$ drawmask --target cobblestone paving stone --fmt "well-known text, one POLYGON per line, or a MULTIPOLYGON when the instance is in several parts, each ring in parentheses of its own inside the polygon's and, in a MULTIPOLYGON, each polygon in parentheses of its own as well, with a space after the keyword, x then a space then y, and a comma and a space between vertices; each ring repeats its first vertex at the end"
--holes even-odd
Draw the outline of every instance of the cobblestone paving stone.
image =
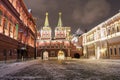
POLYGON ((0 80, 120 80, 120 63, 116 61, 98 60, 100 61, 94 60, 68 60, 62 61, 54 60, 50 60, 48 61, 39 61, 39 62, 32 65, 26 67, 15 72, 13 72, 4 76, 0 78, 0 80))

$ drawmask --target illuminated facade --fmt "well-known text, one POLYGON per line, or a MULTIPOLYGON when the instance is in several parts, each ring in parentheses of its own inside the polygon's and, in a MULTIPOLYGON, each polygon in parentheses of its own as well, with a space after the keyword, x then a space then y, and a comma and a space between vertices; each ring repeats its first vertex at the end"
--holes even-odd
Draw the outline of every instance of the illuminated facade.
POLYGON ((51 31, 52 31, 50 26, 49 25, 48 17, 48 13, 46 13, 46 17, 44 26, 41 30, 40 33, 41 37, 40 35, 41 39, 42 40, 51 40, 52 38, 51 31))
POLYGON ((58 39, 64 39, 69 40, 70 34, 70 30, 71 32, 70 27, 63 27, 62 21, 61 18, 62 13, 59 13, 60 18, 59 16, 59 18, 57 27, 55 29, 55 37, 53 38, 58 39))
POLYGON ((85 57, 90 58, 97 58, 95 59, 104 58, 106 59, 109 58, 107 59, 112 58, 116 58, 114 59, 120 58, 120 11, 119 13, 109 19, 102 23, 98 25, 88 32, 83 34, 82 37, 83 35, 83 52, 85 57))
POLYGON ((37 34, 36 26, 31 13, 29 13, 25 5, 24 4, 23 0, 0 0, 0 60, 17 59, 21 59, 22 57, 26 58, 24 57, 33 57, 35 56, 34 51, 36 50, 34 50, 36 46, 35 42, 36 38, 36 32, 37 34), (26 53, 23 51, 27 51, 26 53))
POLYGON ((37 56, 40 57, 45 60, 52 59, 61 59, 61 60, 69 58, 74 57, 73 52, 72 54, 72 49, 71 49, 73 45, 72 44, 70 38, 70 31, 71 31, 70 27, 63 27, 61 17, 61 13, 59 13, 59 18, 57 27, 55 29, 55 35, 53 39, 52 37, 54 36, 51 36, 52 32, 52 31, 49 25, 48 17, 48 13, 46 13, 46 17, 44 26, 40 31, 39 33, 38 31, 37 46, 37 56))

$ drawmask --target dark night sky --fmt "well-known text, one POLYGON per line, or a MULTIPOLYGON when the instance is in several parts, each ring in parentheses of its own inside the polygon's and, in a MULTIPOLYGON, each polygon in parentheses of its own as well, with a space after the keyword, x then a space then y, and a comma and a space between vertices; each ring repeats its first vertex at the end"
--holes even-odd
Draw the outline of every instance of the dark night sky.
POLYGON ((37 18, 36 22, 37 24, 37 28, 40 29, 43 27, 45 18, 45 13, 48 12, 49 14, 49 18, 50 28, 51 26, 54 31, 54 29, 57 25, 58 21, 58 13, 61 12, 62 12, 62 21, 64 26, 68 26, 72 28, 72 33, 76 33, 74 32, 79 28, 84 31, 85 29, 89 30, 94 27, 101 23, 102 22, 106 20, 114 15, 119 12, 120 8, 120 0, 24 0, 25 3, 28 9, 32 9, 32 12, 33 16, 37 18))

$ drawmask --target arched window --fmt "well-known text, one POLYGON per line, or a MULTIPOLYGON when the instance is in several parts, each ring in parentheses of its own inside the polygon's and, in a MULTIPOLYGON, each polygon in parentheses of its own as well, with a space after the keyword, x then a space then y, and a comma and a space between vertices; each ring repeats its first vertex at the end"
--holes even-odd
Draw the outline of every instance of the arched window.
POLYGON ((2 11, 0 9, 0 25, 1 27, 2 19, 2 11))
POLYGON ((5 17, 4 28, 7 29, 8 24, 8 20, 6 16, 5 17))
POLYGON ((113 35, 115 31, 114 26, 111 30, 111 31, 113 35))
POLYGON ((117 32, 119 32, 120 30, 120 20, 117 25, 117 32))
POLYGON ((110 35, 110 28, 108 28, 107 31, 107 36, 110 35))
POLYGON ((13 32, 12 27, 12 23, 10 23, 10 32, 13 32))

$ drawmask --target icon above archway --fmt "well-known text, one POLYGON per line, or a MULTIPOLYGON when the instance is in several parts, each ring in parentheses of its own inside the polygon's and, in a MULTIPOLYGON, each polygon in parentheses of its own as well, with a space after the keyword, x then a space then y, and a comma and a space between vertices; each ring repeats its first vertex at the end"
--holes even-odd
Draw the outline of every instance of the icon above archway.
POLYGON ((65 59, 65 55, 64 51, 60 50, 59 52, 58 50, 58 60, 64 60, 65 59))

